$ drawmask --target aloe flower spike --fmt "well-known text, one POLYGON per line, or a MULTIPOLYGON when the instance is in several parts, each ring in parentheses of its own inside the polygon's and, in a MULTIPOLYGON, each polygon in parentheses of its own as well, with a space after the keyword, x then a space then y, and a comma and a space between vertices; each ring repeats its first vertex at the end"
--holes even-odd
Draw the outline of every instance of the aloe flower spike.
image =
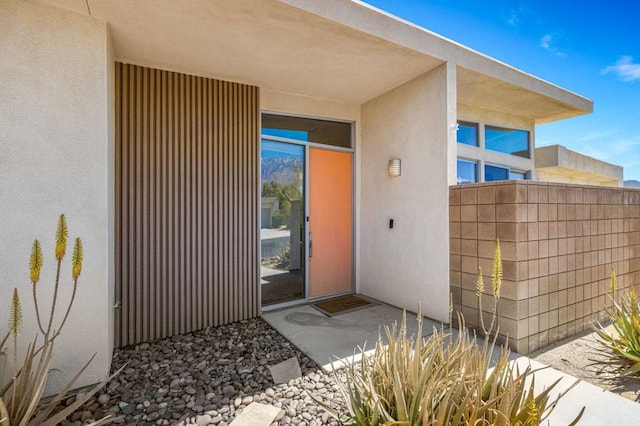
POLYGON ((476 294, 478 297, 482 296, 482 295, 484 291, 484 285, 482 271, 482 269, 479 265, 478 269, 478 273, 476 285, 476 294))
POLYGON ((502 265, 501 252, 499 239, 496 239, 496 245, 494 255, 494 260, 492 274, 492 287, 494 298, 499 300, 503 274, 502 265))
POLYGON ((57 260, 61 260, 64 256, 66 251, 67 240, 68 234, 68 230, 64 214, 60 214, 58 225, 56 232, 56 240, 55 255, 57 260))
POLYGON ((40 279, 40 274, 43 263, 43 258, 41 246, 38 240, 36 239, 33 244, 32 249, 30 260, 30 276, 32 284, 35 286, 40 279))
POLYGON ((64 214, 60 214, 56 234, 56 242, 55 253, 57 262, 56 275, 53 294, 53 297, 51 305, 51 310, 45 336, 48 337, 52 329, 57 301, 58 290, 62 260, 65 254, 68 234, 68 230, 64 214))
POLYGON ((39 327, 43 334, 45 333, 41 320, 38 302, 37 297, 37 288, 36 284, 40 281, 40 274, 43 263, 43 258, 41 246, 38 240, 36 239, 33 244, 32 249, 30 260, 30 277, 32 284, 32 291, 35 309, 36 316, 39 327))
POLYGON ((22 316, 21 307, 17 290, 17 288, 14 288, 12 302, 10 312, 9 327, 9 331, 11 335, 15 337, 19 336, 22 326, 22 316))
POLYGON ((615 266, 612 266, 611 269, 610 286, 612 294, 613 292, 614 294, 617 289, 617 280, 615 270, 615 266))
POLYGON ((74 281, 78 279, 82 270, 83 254, 83 250, 82 243, 80 238, 76 238, 73 251, 72 258, 72 277, 74 281))

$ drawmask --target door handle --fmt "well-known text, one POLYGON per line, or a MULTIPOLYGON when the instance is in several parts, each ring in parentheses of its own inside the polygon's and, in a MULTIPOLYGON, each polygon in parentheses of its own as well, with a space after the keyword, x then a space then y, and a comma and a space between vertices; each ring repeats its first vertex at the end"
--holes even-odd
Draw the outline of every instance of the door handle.
POLYGON ((309 250, 308 259, 311 260, 312 258, 313 248, 313 244, 312 240, 309 240, 309 244, 308 246, 309 250))

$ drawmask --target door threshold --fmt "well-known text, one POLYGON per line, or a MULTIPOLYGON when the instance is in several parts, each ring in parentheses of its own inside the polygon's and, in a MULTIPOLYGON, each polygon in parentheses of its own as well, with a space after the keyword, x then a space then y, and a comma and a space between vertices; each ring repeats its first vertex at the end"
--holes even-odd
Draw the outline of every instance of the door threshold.
POLYGON ((305 305, 309 303, 307 299, 300 299, 296 300, 280 303, 273 304, 265 306, 261 306, 260 313, 276 311, 279 310, 292 307, 305 305))
POLYGON ((264 306, 261 306, 260 313, 271 312, 284 309, 298 306, 309 305, 321 301, 339 297, 357 293, 353 290, 343 292, 335 293, 328 295, 317 296, 308 298, 295 300, 291 301, 264 306))
POLYGON ((326 295, 312 297, 307 299, 307 303, 311 304, 316 302, 330 299, 357 293, 353 290, 349 290, 347 291, 339 292, 326 295))

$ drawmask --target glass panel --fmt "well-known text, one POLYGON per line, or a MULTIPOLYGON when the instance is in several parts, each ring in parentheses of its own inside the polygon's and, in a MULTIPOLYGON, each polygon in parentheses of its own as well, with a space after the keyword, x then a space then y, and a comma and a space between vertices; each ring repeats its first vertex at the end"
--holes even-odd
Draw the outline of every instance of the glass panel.
POLYGON ((457 162, 457 184, 464 184, 477 182, 477 162, 470 161, 458 159, 457 162))
POLYGON ((530 158, 529 145, 529 131, 509 129, 489 126, 485 126, 485 148, 491 150, 526 158, 530 158))
POLYGON ((485 165, 485 181, 489 181, 508 180, 509 178, 509 169, 501 167, 489 165, 485 165))
POLYGON ((352 128, 350 123, 338 122, 324 120, 284 116, 269 114, 262 114, 262 134, 267 135, 288 138, 307 142, 311 142, 346 148, 351 148, 351 130, 352 128))
POLYGON ((305 267, 304 220, 305 215, 304 198, 305 161, 304 147, 291 144, 262 140, 261 157, 261 180, 262 184, 261 203, 261 277, 262 305, 265 306, 304 298, 305 267))
POLYGON ((478 124, 470 123, 459 121, 457 131, 457 142, 465 144, 474 146, 478 146, 478 137, 477 139, 478 131, 478 124))
POLYGON ((515 171, 511 170, 509 174, 509 179, 512 180, 525 180, 526 178, 526 172, 515 171))

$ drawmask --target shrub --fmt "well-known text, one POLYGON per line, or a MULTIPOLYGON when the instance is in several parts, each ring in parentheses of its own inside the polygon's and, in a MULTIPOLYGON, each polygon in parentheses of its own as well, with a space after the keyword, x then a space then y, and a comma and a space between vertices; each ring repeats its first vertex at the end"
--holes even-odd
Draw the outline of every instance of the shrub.
POLYGON ((272 217, 272 227, 277 228, 278 228, 286 224, 288 219, 285 215, 279 214, 274 214, 272 217))
MULTIPOLYGON (((349 413, 344 414, 319 401, 331 414, 346 425, 388 425, 393 424, 418 425, 538 425, 547 418, 555 406, 556 400, 549 404, 550 394, 557 382, 538 394, 534 392, 534 371, 529 367, 522 373, 509 359, 509 350, 503 347, 495 364, 491 361, 494 345, 488 340, 481 346, 471 337, 464 326, 464 321, 460 317, 461 329, 457 339, 436 329, 428 340, 407 336, 406 315, 404 315, 399 330, 396 324, 385 328, 387 344, 379 337, 373 354, 367 355, 363 350, 361 363, 354 363, 344 369, 345 381, 340 381, 338 371, 334 369, 334 374, 349 413)), ((418 336, 422 336, 422 316, 418 315, 418 336)), ((584 407, 571 424, 576 424, 582 415, 584 407)))
POLYGON ((290 262, 290 244, 286 243, 281 246, 278 251, 276 258, 278 268, 283 269, 288 269, 290 262))
POLYGON ((9 331, 0 342, 0 383, 0 426, 24 425, 28 426, 43 425, 47 426, 58 424, 90 398, 108 382, 116 373, 77 398, 75 402, 61 410, 57 411, 59 403, 66 398, 68 392, 89 364, 93 356, 60 392, 42 405, 41 400, 52 364, 55 342, 67 320, 74 301, 79 277, 82 270, 83 252, 81 240, 76 237, 71 260, 71 276, 73 284, 72 295, 68 303, 62 320, 54 327, 62 262, 66 252, 68 230, 64 215, 60 215, 56 232, 55 256, 57 264, 55 283, 48 319, 43 321, 39 309, 37 293, 43 261, 43 257, 39 241, 34 240, 30 261, 30 278, 37 322, 40 336, 36 336, 32 342, 28 344, 25 355, 19 354, 19 339, 22 323, 22 313, 18 289, 14 287, 9 322, 9 331))
POLYGON ((640 370, 640 303, 632 287, 627 294, 616 298, 617 282, 614 268, 612 267, 610 283, 611 292, 610 297, 613 306, 604 311, 613 328, 613 332, 609 332, 606 327, 597 321, 594 329, 599 337, 599 342, 608 349, 608 352, 611 356, 612 364, 616 364, 620 369, 620 375, 625 376, 637 374, 640 370))
MULTIPOLYGON (((345 380, 340 380, 339 373, 334 367, 334 376, 346 405, 347 415, 322 401, 318 401, 328 412, 346 425, 372 426, 398 424, 414 426, 423 425, 512 425, 525 426, 538 425, 548 418, 562 394, 549 404, 550 393, 560 379, 537 395, 534 390, 534 371, 529 366, 523 372, 509 359, 510 351, 505 347, 501 348, 497 360, 492 361, 496 340, 490 340, 496 318, 502 280, 502 264, 499 240, 496 242, 492 272, 492 294, 494 300, 490 327, 485 326, 482 307, 482 297, 484 286, 481 268, 478 275, 476 290, 479 301, 480 321, 485 340, 480 347, 467 330, 462 315, 458 315, 459 333, 458 337, 436 330, 426 342, 422 337, 422 315, 418 314, 418 330, 415 338, 407 335, 405 311, 399 330, 396 324, 384 328, 387 344, 379 334, 373 354, 367 355, 363 350, 360 364, 354 363, 344 369, 345 380)), ((583 407, 571 424, 576 425, 584 412, 583 407)))

